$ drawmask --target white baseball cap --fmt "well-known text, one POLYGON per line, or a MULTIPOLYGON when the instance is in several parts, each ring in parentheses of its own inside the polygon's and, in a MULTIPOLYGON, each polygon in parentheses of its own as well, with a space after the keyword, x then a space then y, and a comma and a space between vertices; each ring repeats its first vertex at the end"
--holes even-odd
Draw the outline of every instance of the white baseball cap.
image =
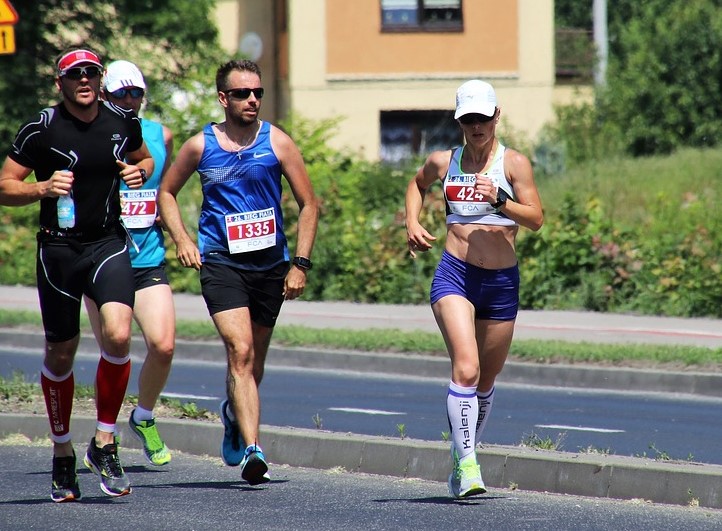
POLYGON ((118 60, 107 65, 104 77, 104 88, 109 92, 113 92, 119 89, 127 87, 136 87, 146 89, 146 85, 142 73, 135 64, 124 60, 118 60))
POLYGON ((471 80, 464 83, 457 89, 456 96, 456 109, 454 118, 457 119, 463 115, 472 113, 481 114, 487 116, 493 116, 497 105, 497 101, 495 92, 493 88, 489 83, 479 80, 471 80))

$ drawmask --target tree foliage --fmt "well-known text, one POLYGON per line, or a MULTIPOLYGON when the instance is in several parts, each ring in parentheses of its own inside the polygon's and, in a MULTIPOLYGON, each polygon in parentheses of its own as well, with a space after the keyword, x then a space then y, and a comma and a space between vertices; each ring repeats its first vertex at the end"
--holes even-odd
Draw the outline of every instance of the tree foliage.
MULTIPOLYGON (((684 2, 670 2, 666 0, 608 0, 609 59, 606 86, 598 88, 593 126, 596 130, 617 131, 621 147, 626 153, 636 156, 670 152, 681 146, 701 147, 718 145, 722 140, 722 0, 691 0, 684 2)), ((593 1, 557 0, 555 4, 556 24, 590 28, 593 1)))
POLYGON ((620 126, 628 153, 635 155, 669 152, 682 145, 700 147, 718 145, 722 139, 722 13, 719 0, 695 0, 688 2, 668 2, 658 0, 640 3, 637 9, 638 15, 615 29, 618 36, 610 58, 607 87, 600 95, 600 115, 620 126))
MULTIPOLYGON (((59 53, 69 46, 86 45, 98 51, 106 62, 121 58, 136 62, 144 73, 151 94, 157 89, 172 90, 189 75, 210 65, 216 66, 222 56, 217 39, 217 28, 209 18, 214 0, 42 0, 12 0, 20 19, 15 28, 16 42, 16 54, 0 56, 0 113, 4 118, 0 123, 0 153, 4 157, 20 124, 33 113, 44 107, 55 103, 57 92, 53 84, 54 63, 59 53)), ((156 113, 163 103, 170 104, 167 98, 157 98, 151 108, 156 104, 156 113)))

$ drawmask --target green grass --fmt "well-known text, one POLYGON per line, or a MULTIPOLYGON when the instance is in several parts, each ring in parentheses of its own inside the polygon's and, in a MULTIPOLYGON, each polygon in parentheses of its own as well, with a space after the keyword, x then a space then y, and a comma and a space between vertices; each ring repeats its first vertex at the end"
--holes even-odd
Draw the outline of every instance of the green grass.
MULTIPOLYGON (((681 368, 715 370, 722 371, 722 350, 702 347, 631 344, 599 344, 595 343, 533 340, 515 340, 511 346, 510 359, 535 363, 569 363, 641 367, 670 366, 676 369, 681 368)), ((273 336, 273 345, 306 347, 439 356, 448 356, 440 332, 404 331, 389 329, 349 330, 337 329, 320 329, 297 326, 277 326, 273 336)), ((211 321, 182 321, 177 322, 177 335, 178 339, 203 340, 220 340, 211 321)), ((0 310, 0 327, 40 330, 42 326, 39 313, 33 312, 0 310)), ((84 333, 90 334, 89 325, 84 315, 80 325, 84 333)))
POLYGON ((604 206, 606 214, 620 226, 650 225, 655 223, 655 217, 666 223, 679 217, 679 206, 694 196, 700 198, 708 207, 705 212, 705 225, 719 227, 722 223, 722 209, 716 208, 722 194, 722 148, 704 149, 682 148, 670 155, 644 158, 627 158, 610 160, 603 164, 591 162, 570 170, 559 176, 551 176, 538 179, 538 186, 547 217, 555 216, 566 194, 571 194, 583 203, 593 197, 599 198, 604 206), (670 209, 660 216, 665 205, 670 209), (690 171, 680 171, 685 167, 690 171))

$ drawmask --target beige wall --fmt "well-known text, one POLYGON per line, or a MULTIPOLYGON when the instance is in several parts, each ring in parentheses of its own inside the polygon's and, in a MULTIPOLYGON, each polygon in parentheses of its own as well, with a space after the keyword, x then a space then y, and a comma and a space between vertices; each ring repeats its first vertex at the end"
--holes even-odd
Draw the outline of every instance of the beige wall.
POLYGON ((264 72, 264 87, 277 84, 278 94, 273 99, 265 98, 263 117, 274 121, 275 115, 269 107, 277 108, 282 115, 291 109, 306 117, 318 119, 340 116, 345 117, 333 141, 335 147, 349 147, 360 150, 369 159, 378 159, 380 146, 379 113, 384 110, 453 110, 455 90, 464 80, 479 77, 495 85, 504 120, 515 130, 534 138, 544 124, 553 118, 553 104, 568 96, 555 94, 553 0, 464 0, 464 33, 380 33, 380 0, 288 0, 287 18, 288 34, 274 36, 272 0, 218 0, 218 18, 223 42, 230 52, 244 31, 264 29, 264 44, 269 46, 272 38, 280 47, 271 58, 266 53, 260 62, 264 72), (227 3, 238 6, 235 16, 227 3), (268 78, 267 72, 274 72, 275 79, 268 78), (225 36, 235 31, 235 38, 225 36))
POLYGON ((241 40, 247 33, 252 32, 260 36, 262 44, 262 54, 257 61, 262 73, 264 89, 266 89, 262 109, 263 118, 272 121, 277 119, 276 113, 278 94, 276 88, 277 69, 276 46, 274 24, 274 6, 272 1, 248 0, 217 0, 216 5, 215 19, 219 30, 219 39, 222 47, 228 54, 228 59, 240 58, 241 54, 239 49, 241 40))

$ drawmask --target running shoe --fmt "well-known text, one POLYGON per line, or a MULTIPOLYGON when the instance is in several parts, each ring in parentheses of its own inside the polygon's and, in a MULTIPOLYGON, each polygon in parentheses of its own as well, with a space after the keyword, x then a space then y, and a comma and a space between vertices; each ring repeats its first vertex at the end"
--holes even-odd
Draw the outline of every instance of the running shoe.
POLYGON ((76 457, 74 452, 73 455, 65 457, 53 457, 51 500, 56 503, 77 500, 81 498, 76 467, 76 457))
POLYGON ((230 402, 226 399, 221 402, 220 407, 220 417, 224 427, 224 435, 221 446, 220 453, 223 462, 228 466, 239 466, 244 458, 244 451, 239 429, 237 423, 230 419, 227 412, 227 408, 230 402))
POLYGON ((142 443, 144 455, 150 464, 156 466, 162 466, 168 464, 171 460, 171 453, 160 437, 156 426, 155 419, 146 420, 135 423, 133 415, 134 410, 130 413, 129 424, 132 431, 142 443))
POLYGON ((85 465, 94 473, 100 477, 100 486, 102 491, 108 495, 116 497, 126 495, 131 493, 131 488, 129 480, 125 474, 122 467, 118 456, 117 445, 114 443, 110 443, 101 448, 96 447, 95 438, 91 438, 84 460, 85 465))
POLYGON ((260 447, 254 444, 247 447, 244 453, 243 460, 241 464, 242 470, 241 477, 251 485, 257 485, 270 481, 270 476, 267 474, 268 468, 264 455, 260 447))
POLYGON ((459 499, 486 493, 486 489, 481 476, 480 467, 476 461, 475 455, 472 455, 460 462, 456 451, 452 444, 451 453, 453 464, 453 469, 448 480, 448 486, 449 494, 452 498, 459 499))

